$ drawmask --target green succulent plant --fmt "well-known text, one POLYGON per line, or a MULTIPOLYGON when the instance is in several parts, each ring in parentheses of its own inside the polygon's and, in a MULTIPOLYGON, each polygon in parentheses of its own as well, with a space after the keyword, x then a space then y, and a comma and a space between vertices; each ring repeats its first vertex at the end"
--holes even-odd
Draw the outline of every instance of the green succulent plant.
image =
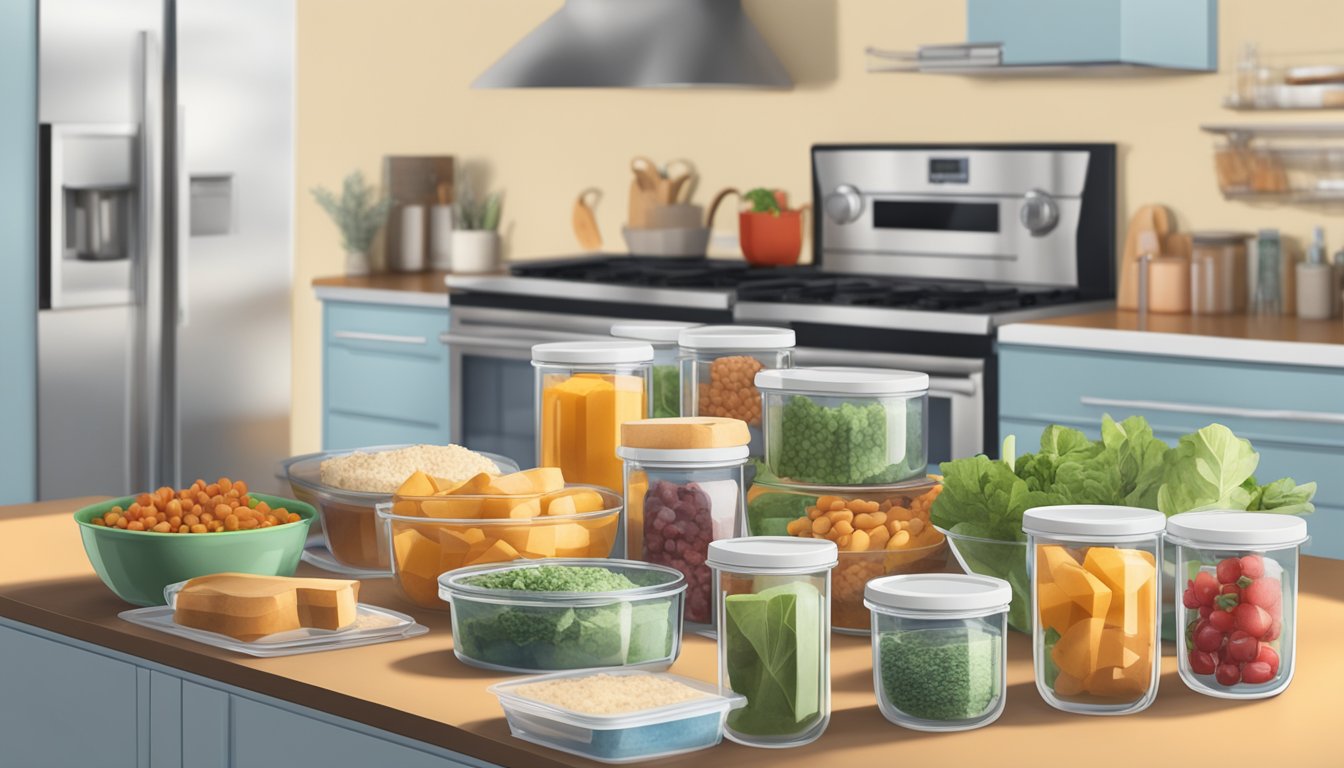
POLYGON ((362 172, 357 170, 345 176, 339 197, 326 188, 318 187, 311 189, 311 195, 337 226, 341 234, 344 248, 349 252, 368 253, 374 239, 386 220, 391 203, 377 188, 367 183, 362 172))
POLYGON ((502 211, 502 192, 493 192, 478 198, 469 174, 461 173, 459 177, 457 194, 458 200, 454 206, 455 225, 458 229, 469 230, 498 230, 502 211))

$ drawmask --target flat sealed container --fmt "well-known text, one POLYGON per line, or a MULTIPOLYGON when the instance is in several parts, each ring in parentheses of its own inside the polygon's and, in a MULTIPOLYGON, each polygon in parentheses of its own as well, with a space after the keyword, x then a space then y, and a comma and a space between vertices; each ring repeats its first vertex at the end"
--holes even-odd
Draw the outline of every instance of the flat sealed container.
POLYGON ((495 685, 488 689, 498 697, 514 736, 550 748, 606 763, 630 763, 648 761, 714 746, 721 741, 728 712, 746 705, 744 697, 730 692, 721 694, 715 685, 674 675, 654 673, 644 670, 611 670, 597 674, 610 678, 647 678, 678 683, 698 696, 674 703, 601 714, 537 700, 528 696, 529 687, 572 681, 588 681, 597 676, 590 672, 539 676, 495 685))

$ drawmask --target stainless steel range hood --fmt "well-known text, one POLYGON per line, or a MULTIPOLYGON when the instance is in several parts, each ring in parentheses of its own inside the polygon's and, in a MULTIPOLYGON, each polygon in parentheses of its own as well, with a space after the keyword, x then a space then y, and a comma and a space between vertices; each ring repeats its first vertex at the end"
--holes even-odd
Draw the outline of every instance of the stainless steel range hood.
POLYGON ((474 88, 600 87, 637 88, 688 87, 747 87, 788 88, 792 84, 788 73, 743 11, 741 0, 566 0, 565 5, 506 53, 473 83, 474 88))

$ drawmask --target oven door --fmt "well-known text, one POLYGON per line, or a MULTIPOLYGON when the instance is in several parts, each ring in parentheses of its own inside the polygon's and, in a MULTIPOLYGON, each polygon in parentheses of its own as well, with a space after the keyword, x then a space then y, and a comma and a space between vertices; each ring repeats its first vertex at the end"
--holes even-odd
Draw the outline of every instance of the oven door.
POLYGON ((930 375, 928 442, 928 458, 931 471, 937 471, 937 464, 951 459, 972 456, 985 452, 984 397, 985 360, 975 358, 952 358, 910 354, 870 352, 801 347, 795 350, 795 365, 802 367, 829 366, 891 368, 926 372, 930 375))

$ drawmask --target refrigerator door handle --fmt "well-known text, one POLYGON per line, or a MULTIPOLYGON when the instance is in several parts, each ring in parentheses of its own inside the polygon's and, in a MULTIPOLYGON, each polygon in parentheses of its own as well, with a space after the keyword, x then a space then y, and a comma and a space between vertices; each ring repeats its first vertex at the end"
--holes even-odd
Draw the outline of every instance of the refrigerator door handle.
POLYGON ((190 263, 189 252, 191 197, 190 190, 191 184, 185 161, 186 156, 185 137, 186 108, 180 105, 177 110, 176 131, 177 207, 176 247, 175 262, 177 277, 177 326, 186 326, 189 321, 188 280, 187 276, 190 263))
POLYGON ((140 248, 138 264, 134 270, 135 328, 131 388, 130 469, 129 488, 148 490, 159 486, 166 478, 161 477, 160 433, 163 427, 164 307, 163 178, 163 54, 160 42, 151 31, 141 31, 139 36, 142 70, 142 104, 140 124, 140 248))

